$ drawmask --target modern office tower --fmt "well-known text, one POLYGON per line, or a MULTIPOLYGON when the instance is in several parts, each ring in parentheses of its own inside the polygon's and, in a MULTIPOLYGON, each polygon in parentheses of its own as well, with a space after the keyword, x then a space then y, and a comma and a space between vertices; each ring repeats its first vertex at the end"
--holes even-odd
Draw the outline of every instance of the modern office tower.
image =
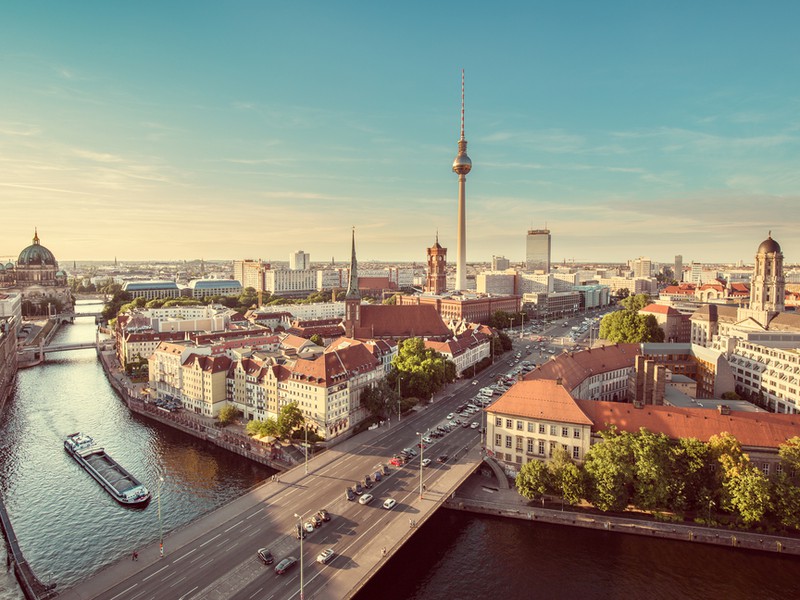
POLYGON ((539 230, 528 230, 526 240, 526 269, 529 271, 542 271, 546 274, 550 272, 551 242, 550 230, 546 229, 539 230))
POLYGON ((270 269, 270 263, 265 263, 260 260, 245 259, 233 261, 234 273, 234 279, 240 282, 243 288, 251 287, 257 291, 265 291, 265 284, 264 273, 270 269))
POLYGON ((310 255, 302 250, 298 251, 290 254, 289 259, 289 268, 292 270, 305 270, 310 269, 310 255))
POLYGON ((427 263, 428 267, 425 287, 423 291, 435 294, 440 294, 446 291, 446 261, 447 249, 442 247, 439 243, 437 232, 435 244, 427 249, 427 263))
POLYGON ((676 255, 674 261, 674 278, 679 282, 683 281, 682 280, 683 264, 682 259, 682 255, 676 255))
POLYGON ((456 263, 456 278, 455 287, 456 291, 467 289, 466 272, 466 226, 465 201, 466 175, 471 171, 472 162, 467 153, 467 142, 465 138, 464 127, 464 72, 462 68, 461 121, 461 133, 458 145, 458 153, 453 163, 452 169, 458 176, 459 187, 458 200, 457 256, 456 263))
POLYGON ((633 275, 634 278, 641 277, 651 277, 652 271, 652 263, 650 257, 639 257, 639 258, 632 260, 630 264, 633 275))
POLYGON ((702 274, 703 270, 703 266, 702 263, 691 262, 688 282, 690 283, 701 284, 703 278, 702 274))
POLYGON ((506 258, 502 256, 492 256, 492 271, 504 271, 510 267, 510 261, 506 258))

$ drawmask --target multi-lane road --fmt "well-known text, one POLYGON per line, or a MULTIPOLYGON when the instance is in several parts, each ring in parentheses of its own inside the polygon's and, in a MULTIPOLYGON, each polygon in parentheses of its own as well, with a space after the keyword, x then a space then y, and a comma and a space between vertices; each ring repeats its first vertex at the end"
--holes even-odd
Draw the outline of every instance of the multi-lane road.
MULTIPOLYGON (((412 523, 426 517, 463 477, 467 467, 477 463, 477 449, 465 457, 466 450, 479 446, 483 412, 471 416, 468 421, 481 423, 479 429, 457 427, 443 437, 437 439, 403 467, 390 467, 391 473, 367 491, 375 498, 367 505, 345 499, 345 488, 361 481, 403 448, 417 447, 420 435, 447 421, 445 417, 508 369, 507 361, 500 361, 476 377, 479 383, 458 382, 426 408, 382 428, 355 437, 309 460, 307 475, 303 464, 166 538, 164 558, 159 557, 158 546, 140 550, 140 561, 123 560, 60 595, 64 598, 100 598, 108 600, 183 599, 280 599, 300 597, 301 575, 305 598, 342 597, 383 558, 383 547, 389 556, 413 530, 412 523), (300 542, 295 535, 295 525, 324 508, 333 518, 307 535, 302 544, 302 569, 300 565, 300 542), (275 574, 274 566, 287 556, 297 557, 299 562, 282 575, 275 574), (273 565, 263 565, 255 554, 261 547, 269 548, 276 559, 273 565), (332 548, 336 554, 326 565, 316 563, 316 557, 325 548, 332 548), (398 502, 390 511, 381 506, 387 497, 398 502), (425 456, 433 461, 420 470, 420 460, 425 456), (425 492, 420 500, 420 472, 425 492), (444 464, 435 460, 441 455, 449 456, 444 464)), ((522 348, 531 341, 516 340, 514 345, 522 348)))

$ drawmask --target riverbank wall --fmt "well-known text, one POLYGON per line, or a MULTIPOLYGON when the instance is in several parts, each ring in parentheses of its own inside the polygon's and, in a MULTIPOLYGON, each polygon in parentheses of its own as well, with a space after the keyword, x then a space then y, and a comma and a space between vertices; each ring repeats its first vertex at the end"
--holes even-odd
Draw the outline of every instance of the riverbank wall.
POLYGON ((133 388, 129 387, 127 379, 113 363, 113 354, 99 351, 98 355, 107 378, 112 387, 131 411, 162 424, 179 430, 198 439, 212 444, 279 471, 284 471, 295 465, 281 450, 279 445, 256 440, 244 434, 224 428, 217 427, 214 420, 189 413, 184 410, 170 411, 155 405, 139 395, 133 388))
POLYGON ((23 594, 27 600, 46 600, 57 596, 54 584, 47 586, 40 582, 26 560, 19 545, 2 498, 0 498, 0 523, 8 552, 7 557, 8 566, 12 566, 16 578, 23 594))
POLYGON ((607 531, 611 533, 620 533, 737 548, 794 555, 800 555, 800 538, 770 535, 761 533, 684 524, 635 519, 596 513, 533 507, 512 488, 507 491, 485 486, 486 478, 477 473, 461 486, 444 504, 445 508, 501 517, 607 531))

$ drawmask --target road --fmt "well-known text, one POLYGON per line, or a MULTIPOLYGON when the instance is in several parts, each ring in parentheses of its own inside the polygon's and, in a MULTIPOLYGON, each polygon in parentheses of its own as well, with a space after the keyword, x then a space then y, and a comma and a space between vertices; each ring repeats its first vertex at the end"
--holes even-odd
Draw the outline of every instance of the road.
MULTIPOLYGON (((471 399, 480 388, 494 381, 501 372, 509 371, 507 361, 501 360, 477 376, 478 384, 458 382, 428 406, 371 434, 367 443, 359 442, 360 435, 310 459, 308 475, 302 465, 259 488, 165 539, 165 556, 160 559, 156 548, 141 549, 139 561, 123 560, 88 581, 62 593, 62 598, 98 598, 107 600, 186 599, 223 600, 286 599, 299 597, 301 572, 305 598, 336 597, 360 580, 356 571, 381 559, 382 546, 391 554, 399 540, 408 534, 410 522, 451 491, 442 481, 457 461, 463 461, 465 450, 480 444, 480 429, 457 427, 431 445, 401 468, 391 467, 391 473, 369 491, 375 498, 367 505, 345 500, 344 489, 365 477, 403 448, 416 446, 421 434, 445 422, 446 415, 471 399), (270 548, 277 563, 286 556, 300 557, 300 542, 295 536, 296 514, 304 520, 324 507, 331 513, 331 520, 307 535, 302 544, 302 569, 299 563, 282 575, 275 574, 274 565, 264 566, 255 554, 259 547, 270 548), (336 555, 327 565, 317 564, 315 558, 324 548, 332 548, 336 555), (394 498, 398 504, 390 511, 381 507, 386 498, 394 498), (420 471, 420 461, 424 456, 433 459, 430 465, 420 471), (441 465, 435 458, 444 453, 450 458, 441 465), (421 471, 425 500, 419 498, 421 471)), ((515 340, 515 352, 531 342, 515 340)), ((479 422, 484 413, 477 413, 469 419, 479 422)))

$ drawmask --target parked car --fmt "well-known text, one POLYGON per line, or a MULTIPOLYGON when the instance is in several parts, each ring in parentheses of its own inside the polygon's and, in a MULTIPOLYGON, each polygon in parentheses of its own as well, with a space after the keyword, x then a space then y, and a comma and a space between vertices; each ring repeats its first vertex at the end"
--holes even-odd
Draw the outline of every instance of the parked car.
POLYGON ((371 476, 367 475, 364 480, 364 487, 369 490, 372 486, 372 481, 371 476))
POLYGON ((391 510, 396 505, 396 501, 393 499, 389 498, 384 501, 383 506, 384 509, 391 510))
POLYGON ((321 526, 323 522, 323 519, 317 514, 310 516, 310 522, 313 523, 314 527, 316 528, 321 526))
POLYGON ((303 527, 306 532, 311 533, 315 530, 315 525, 311 520, 304 522, 303 527))
POLYGON ((327 510, 325 509, 321 509, 317 514, 322 520, 326 522, 330 521, 331 517, 327 510))
POLYGON ((477 429, 479 427, 479 423, 476 422, 474 422, 470 424, 472 429, 477 429))
POLYGON ((276 565, 275 570, 276 574, 283 574, 297 563, 297 558, 291 556, 286 558, 281 561, 276 565))
POLYGON ((334 556, 334 550, 331 548, 329 548, 324 550, 317 556, 316 561, 322 564, 327 564, 334 556))
POLYGON ((358 499, 359 504, 365 505, 372 501, 373 497, 374 498, 372 494, 366 493, 368 494, 364 494, 358 499))
POLYGON ((296 539, 300 539, 305 538, 306 534, 304 530, 298 522, 296 525, 295 523, 295 535, 296 539))
POLYGON ((449 458, 448 455, 443 454, 443 455, 438 456, 436 460, 440 463, 445 463, 448 459, 449 458))
POLYGON ((354 492, 352 488, 350 487, 346 487, 346 499, 349 501, 354 501, 356 497, 354 492))
POLYGON ((427 458, 426 458, 422 460, 422 465, 423 467, 427 466, 431 463, 431 459, 427 458))
POLYGON ((382 476, 381 471, 377 471, 373 474, 373 478, 375 482, 379 482, 382 480, 382 476))
POLYGON ((381 466, 384 475, 388 475, 390 474, 390 470, 388 466, 384 464, 382 464, 381 466))
POLYGON ((266 565, 272 564, 274 561, 274 557, 270 550, 266 548, 262 548, 257 551, 257 555, 259 559, 266 565))
POLYGON ((354 487, 354 491, 356 495, 362 495, 363 491, 364 491, 362 486, 360 483, 356 483, 354 487))
POLYGON ((390 460, 390 464, 394 466, 401 466, 404 464, 405 460, 404 458, 398 455, 396 455, 390 460))

